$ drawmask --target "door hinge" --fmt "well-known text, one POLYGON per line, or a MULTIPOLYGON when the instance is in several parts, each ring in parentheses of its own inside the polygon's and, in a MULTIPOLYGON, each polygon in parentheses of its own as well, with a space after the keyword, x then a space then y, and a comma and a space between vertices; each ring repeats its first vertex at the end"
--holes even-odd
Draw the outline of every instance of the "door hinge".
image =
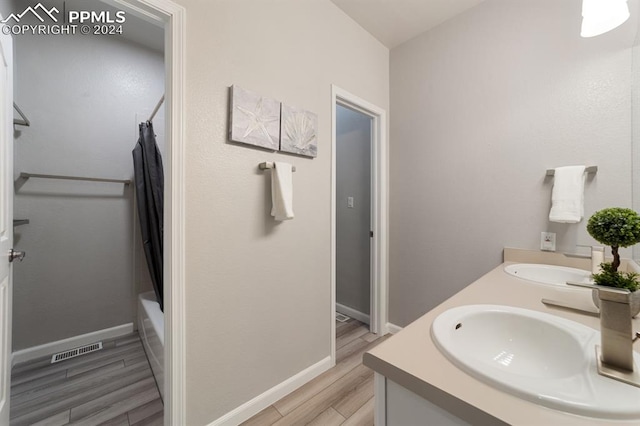
POLYGON ((370 232, 370 237, 373 238, 374 234, 372 230, 370 232))

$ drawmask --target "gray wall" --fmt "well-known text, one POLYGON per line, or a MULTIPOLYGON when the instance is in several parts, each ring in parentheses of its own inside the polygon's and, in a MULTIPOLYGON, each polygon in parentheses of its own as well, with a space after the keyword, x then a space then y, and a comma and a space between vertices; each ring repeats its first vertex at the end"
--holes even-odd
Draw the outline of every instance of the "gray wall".
POLYGON ((585 217, 599 209, 612 206, 631 207, 631 94, 630 90, 631 48, 636 32, 636 2, 631 0, 632 18, 622 28, 593 39, 580 39, 581 1, 544 0, 489 0, 391 51, 390 242, 390 322, 403 327, 502 262, 503 246, 539 249, 540 231, 557 232, 558 251, 577 251, 576 244, 592 245, 596 242, 586 234, 586 224, 550 224, 548 220, 552 179, 545 179, 545 169, 572 164, 598 165, 598 174, 585 184, 585 217))
POLYGON ((367 315, 370 313, 370 254, 371 182, 371 117, 338 105, 336 120, 337 149, 336 154, 336 231, 336 299, 338 303, 367 315), (354 197, 354 208, 348 208, 347 197, 354 197))
POLYGON ((331 297, 331 201, 331 83, 383 108, 388 108, 388 50, 328 0, 238 1, 178 0, 187 11, 186 116, 186 310, 187 424, 196 426, 209 423, 322 360, 330 355, 332 314, 331 297), (228 88, 232 83, 318 114, 318 157, 313 159, 265 151, 227 142, 228 88), (270 215, 270 174, 256 168, 261 161, 287 161, 298 167, 293 177, 295 219, 277 224, 270 215))
MULTIPOLYGON (((164 91, 164 68, 162 55, 118 38, 95 36, 22 36, 15 36, 15 100, 32 122, 31 128, 17 127, 15 142, 15 174, 25 171, 35 173, 105 177, 129 179, 133 176, 131 152, 137 139, 137 122, 147 117, 164 91)), ((14 269, 13 349, 17 350, 131 322, 134 314, 134 276, 132 187, 116 184, 30 179, 15 194, 15 218, 30 218, 31 224, 16 228, 16 248, 27 251, 27 258, 14 269)))

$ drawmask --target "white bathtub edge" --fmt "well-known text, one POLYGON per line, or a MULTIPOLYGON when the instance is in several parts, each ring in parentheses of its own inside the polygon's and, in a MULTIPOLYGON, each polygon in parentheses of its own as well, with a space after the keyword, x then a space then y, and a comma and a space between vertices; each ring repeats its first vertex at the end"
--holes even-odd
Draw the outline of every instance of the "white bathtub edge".
POLYGON ((245 421, 282 398, 331 368, 331 355, 327 357, 298 373, 247 402, 209 424, 208 426, 228 426, 237 425, 245 421))
MULTIPOLYGON (((141 316, 148 318, 151 323, 153 330, 157 336, 161 343, 164 349, 164 315, 160 309, 157 301, 156 301, 154 292, 147 292, 139 294, 138 299, 139 300, 138 325, 140 328, 140 320, 141 316)), ((145 338, 141 332, 141 337, 145 338)))
POLYGON ((16 351, 12 353, 11 365, 28 361, 56 353, 72 349, 81 346, 97 342, 103 340, 110 339, 126 335, 134 332, 133 323, 127 323, 125 324, 72 337, 16 351))
POLYGON ((155 292, 146 292, 138 295, 138 331, 148 360, 162 399, 164 400, 164 393, 165 379, 164 372, 165 364, 164 331, 164 316, 155 297, 155 292))

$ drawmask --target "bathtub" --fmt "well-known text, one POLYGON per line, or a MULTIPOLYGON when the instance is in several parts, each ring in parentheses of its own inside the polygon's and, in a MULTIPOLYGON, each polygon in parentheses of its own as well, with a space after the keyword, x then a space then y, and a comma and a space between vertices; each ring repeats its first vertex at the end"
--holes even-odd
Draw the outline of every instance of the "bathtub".
POLYGON ((162 398, 164 401, 164 316, 156 300, 154 291, 140 294, 138 298, 138 328, 141 339, 162 398))

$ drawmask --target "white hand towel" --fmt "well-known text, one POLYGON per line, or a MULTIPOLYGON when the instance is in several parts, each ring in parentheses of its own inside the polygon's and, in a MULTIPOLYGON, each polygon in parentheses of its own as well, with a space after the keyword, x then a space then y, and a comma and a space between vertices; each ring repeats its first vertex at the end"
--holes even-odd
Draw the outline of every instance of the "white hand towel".
POLYGON ((548 219, 552 222, 567 223, 579 223, 584 216, 584 196, 585 166, 566 166, 555 169, 551 201, 552 204, 548 219))
POLYGON ((289 220, 294 218, 293 205, 293 193, 292 170, 292 164, 281 162, 275 162, 275 166, 271 171, 272 205, 271 215, 275 217, 275 220, 280 221, 289 220))

